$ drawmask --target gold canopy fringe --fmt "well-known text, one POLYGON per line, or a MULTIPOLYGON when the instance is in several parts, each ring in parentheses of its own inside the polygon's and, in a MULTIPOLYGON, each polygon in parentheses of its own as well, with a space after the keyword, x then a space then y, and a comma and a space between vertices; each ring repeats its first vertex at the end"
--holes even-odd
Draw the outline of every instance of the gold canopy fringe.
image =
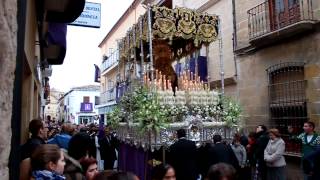
MULTIPOLYGON (((152 39, 165 40, 169 44, 172 52, 171 58, 178 58, 190 54, 193 50, 201 48, 203 44, 207 45, 217 39, 218 33, 218 16, 205 13, 199 13, 193 10, 185 8, 177 8, 171 9, 164 7, 152 6, 152 39)), ((132 57, 133 49, 140 51, 141 41, 145 46, 149 40, 148 33, 148 18, 147 13, 139 18, 137 24, 133 25, 131 29, 127 33, 126 37, 122 38, 119 43, 120 58, 125 58, 132 57), (142 36, 139 34, 142 29, 142 36), (141 23, 142 27, 139 27, 141 23)), ((156 48, 158 42, 165 42, 163 41, 154 41, 154 48, 156 48)))

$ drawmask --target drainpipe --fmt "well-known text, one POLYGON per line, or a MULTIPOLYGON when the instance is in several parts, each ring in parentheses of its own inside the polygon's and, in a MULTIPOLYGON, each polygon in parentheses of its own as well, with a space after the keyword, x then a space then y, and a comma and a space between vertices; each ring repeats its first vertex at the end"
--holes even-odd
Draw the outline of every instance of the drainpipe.
POLYGON ((233 24, 233 53, 234 57, 235 71, 235 76, 237 79, 238 75, 237 65, 235 51, 237 46, 237 42, 238 38, 237 37, 236 16, 235 1, 237 0, 232 0, 232 8, 233 24))
MULTIPOLYGON (((236 79, 236 81, 237 81, 239 77, 238 76, 238 70, 237 57, 235 53, 235 51, 237 47, 238 38, 237 37, 237 30, 236 13, 236 0, 232 0, 232 8, 233 24, 233 55, 235 70, 235 75, 234 75, 236 79)), ((236 85, 236 98, 239 99, 239 94, 238 85, 236 85)))
POLYGON ((235 0, 232 0, 232 7, 233 23, 233 46, 234 50, 236 49, 237 45, 237 35, 236 20, 236 11, 235 4, 235 0))
POLYGON ((20 173, 20 153, 19 151, 21 135, 21 105, 22 101, 21 97, 22 93, 22 79, 23 73, 24 51, 25 30, 26 16, 26 5, 27 1, 17 1, 17 21, 18 25, 17 40, 16 68, 15 73, 13 95, 12 109, 11 126, 12 135, 11 140, 11 149, 9 157, 9 179, 12 180, 19 179, 20 173))

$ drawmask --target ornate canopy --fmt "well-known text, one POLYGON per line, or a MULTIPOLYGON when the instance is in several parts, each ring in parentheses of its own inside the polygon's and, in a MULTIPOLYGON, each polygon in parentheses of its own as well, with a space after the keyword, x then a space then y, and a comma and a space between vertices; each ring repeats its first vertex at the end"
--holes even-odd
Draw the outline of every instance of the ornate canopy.
MULTIPOLYGON (((218 16, 205 13, 199 13, 193 10, 184 8, 178 8, 170 9, 165 7, 151 6, 151 13, 152 41, 155 60, 164 47, 168 47, 171 51, 166 51, 167 55, 167 61, 171 61, 191 53, 200 48, 203 44, 206 45, 216 40, 218 35, 218 16)), ((126 59, 135 57, 140 60, 140 54, 143 53, 147 56, 149 50, 148 45, 149 40, 148 19, 148 13, 147 13, 138 19, 138 23, 134 25, 128 32, 126 36, 120 40, 119 44, 120 58, 122 59, 126 59), (140 48, 143 46, 144 51, 142 53, 140 48)), ((144 60, 149 61, 146 57, 144 60)))

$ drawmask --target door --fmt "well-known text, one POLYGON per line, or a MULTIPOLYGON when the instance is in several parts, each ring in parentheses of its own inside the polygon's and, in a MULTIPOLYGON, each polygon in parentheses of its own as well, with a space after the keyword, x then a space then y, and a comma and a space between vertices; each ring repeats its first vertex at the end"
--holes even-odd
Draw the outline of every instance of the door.
POLYGON ((300 0, 269 0, 270 20, 270 27, 272 31, 277 30, 284 27, 297 22, 300 20, 300 0))

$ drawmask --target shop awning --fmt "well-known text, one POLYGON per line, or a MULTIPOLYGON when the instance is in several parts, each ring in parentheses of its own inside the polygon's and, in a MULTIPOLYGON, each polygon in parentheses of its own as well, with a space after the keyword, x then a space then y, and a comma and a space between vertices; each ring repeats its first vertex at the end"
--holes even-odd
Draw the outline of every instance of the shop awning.
POLYGON ((44 5, 45 5, 46 17, 46 21, 50 22, 61 23, 70 23, 76 20, 80 15, 83 11, 85 4, 85 0, 45 0, 44 5))
POLYGON ((39 35, 41 50, 41 60, 47 60, 49 65, 58 65, 63 63, 65 57, 66 51, 66 46, 67 24, 68 24, 74 21, 79 17, 83 10, 85 4, 85 0, 36 0, 37 16, 39 35))
POLYGON ((47 60, 48 64, 55 65, 62 64, 66 54, 66 42, 67 28, 67 24, 65 23, 54 23, 50 22, 49 24, 48 22, 48 30, 46 38, 47 42, 47 47, 44 48, 44 55, 47 60))

